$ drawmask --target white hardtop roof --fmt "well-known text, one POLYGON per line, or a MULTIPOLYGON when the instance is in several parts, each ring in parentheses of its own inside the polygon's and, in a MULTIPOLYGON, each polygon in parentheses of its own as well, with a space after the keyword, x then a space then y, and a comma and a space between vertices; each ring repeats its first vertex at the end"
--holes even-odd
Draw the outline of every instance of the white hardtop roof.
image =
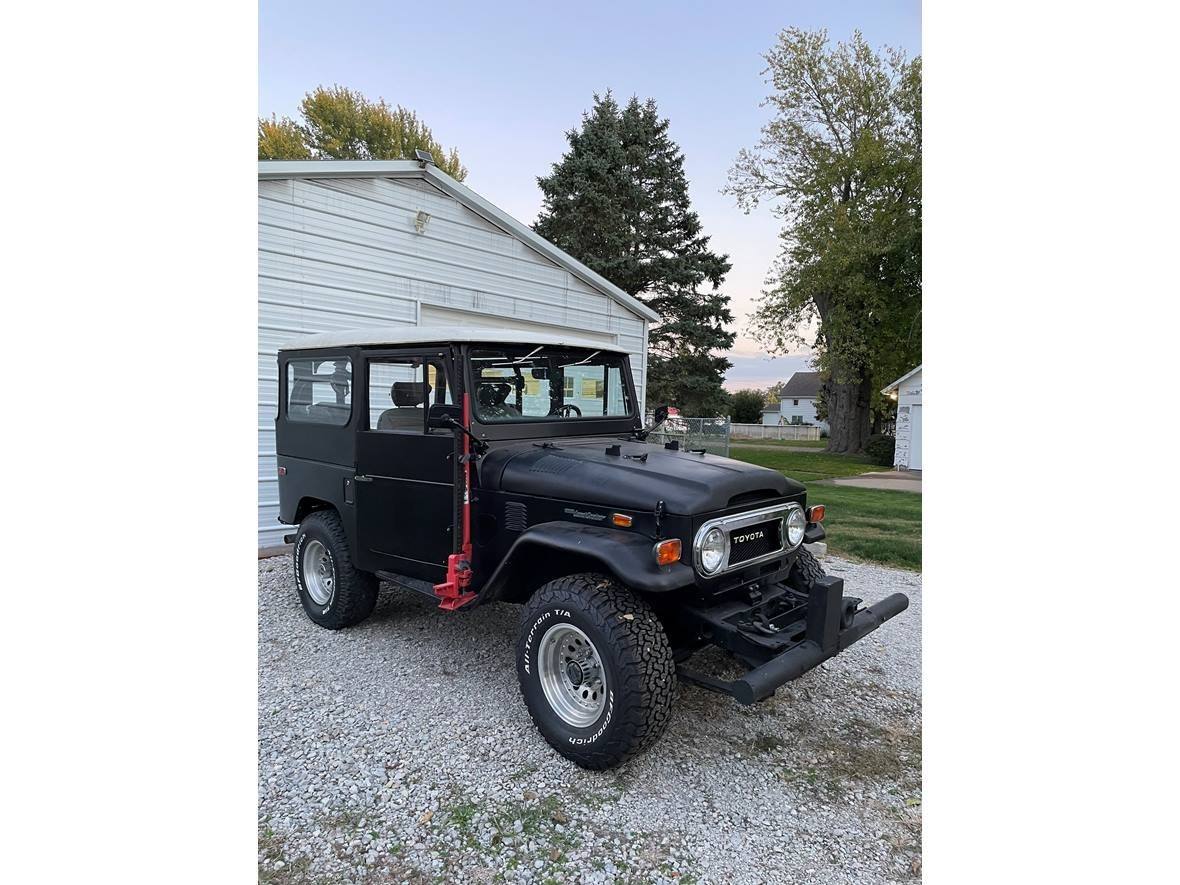
POLYGON ((649 322, 659 321, 659 314, 643 303, 535 232, 432 164, 411 160, 270 160, 258 162, 258 180, 356 178, 415 178, 425 180, 489 222, 515 237, 556 264, 649 322))
POLYGON ((441 326, 375 325, 360 328, 314 334, 290 340, 280 347, 281 351, 362 346, 465 342, 479 342, 579 347, 610 352, 627 353, 623 348, 566 334, 552 335, 493 328, 441 326))
POLYGON ((881 394, 887 394, 892 390, 897 389, 900 385, 913 376, 921 371, 923 365, 919 364, 917 367, 899 378, 881 390, 881 394))

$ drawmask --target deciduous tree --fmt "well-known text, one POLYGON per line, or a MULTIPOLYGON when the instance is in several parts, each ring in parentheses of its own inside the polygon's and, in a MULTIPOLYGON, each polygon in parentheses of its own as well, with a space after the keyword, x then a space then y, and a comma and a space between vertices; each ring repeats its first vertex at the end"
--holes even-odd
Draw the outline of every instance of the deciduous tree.
POLYGON ((391 106, 382 99, 371 101, 360 93, 340 86, 329 88, 321 86, 306 95, 301 104, 301 124, 286 118, 259 121, 259 159, 415 159, 415 150, 429 151, 438 167, 460 181, 468 174, 455 148, 446 151, 435 139, 430 128, 420 120, 416 113, 401 106, 391 106))
POLYGON ((743 389, 732 393, 730 418, 733 423, 750 423, 757 424, 762 422, 762 410, 765 406, 765 396, 763 390, 753 389, 743 389))
POLYGON ((765 57, 771 93, 766 101, 775 112, 755 148, 740 152, 727 188, 745 209, 769 198, 783 221, 780 254, 772 268, 752 322, 753 330, 769 348, 780 351, 797 344, 814 347, 826 378, 824 390, 831 429, 829 451, 860 451, 870 429, 870 411, 877 389, 921 360, 921 62, 897 50, 874 51, 857 32, 849 42, 830 47, 826 31, 810 32, 790 27, 779 34, 777 43, 765 57), (818 318, 815 340, 805 340, 799 330, 818 318))
POLYGON ((283 159, 311 159, 311 153, 304 142, 298 126, 290 118, 284 117, 278 120, 273 114, 270 119, 260 118, 258 122, 258 158, 262 160, 283 159))

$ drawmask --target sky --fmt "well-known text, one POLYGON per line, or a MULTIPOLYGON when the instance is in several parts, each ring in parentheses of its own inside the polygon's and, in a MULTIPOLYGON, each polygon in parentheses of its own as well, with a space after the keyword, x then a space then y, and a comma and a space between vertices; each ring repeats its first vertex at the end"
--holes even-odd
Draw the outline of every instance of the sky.
POLYGON ((425 4, 382 2, 260 2, 259 25, 259 115, 297 116, 300 99, 317 86, 338 84, 416 111, 444 147, 456 146, 469 173, 464 183, 521 221, 532 224, 542 203, 536 177, 547 174, 567 148, 566 131, 579 125, 595 94, 611 89, 620 100, 654 98, 684 154, 690 197, 715 250, 729 255, 733 266, 722 289, 731 297, 738 339, 728 356, 735 366, 726 375, 726 388, 765 387, 809 367, 809 355, 801 351, 772 359, 746 332, 750 312, 778 249, 779 222, 765 205, 745 215, 721 189, 739 149, 753 146, 770 115, 760 104, 767 94, 763 56, 783 27, 827 28, 833 40, 845 39, 858 28, 873 46, 892 45, 920 55, 921 22, 919 0, 810 0, 806 2, 597 2, 590 4, 503 2, 425 4))

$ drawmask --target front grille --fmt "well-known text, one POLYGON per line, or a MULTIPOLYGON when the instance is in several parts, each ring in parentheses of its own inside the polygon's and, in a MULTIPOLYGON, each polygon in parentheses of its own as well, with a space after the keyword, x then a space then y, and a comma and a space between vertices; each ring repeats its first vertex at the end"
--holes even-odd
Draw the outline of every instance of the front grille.
POLYGON ((729 532, 730 544, 730 553, 728 562, 732 566, 774 553, 781 549, 783 545, 780 535, 781 520, 776 519, 745 527, 733 529, 729 532))
POLYGON ((786 551, 785 520, 793 509, 798 509, 799 505, 791 501, 780 504, 742 512, 709 520, 700 525, 694 537, 694 566, 703 577, 714 577, 731 570, 740 569, 774 559, 786 551), (702 546, 706 537, 713 531, 723 532, 728 540, 728 551, 724 561, 716 571, 706 571, 702 557, 702 546))

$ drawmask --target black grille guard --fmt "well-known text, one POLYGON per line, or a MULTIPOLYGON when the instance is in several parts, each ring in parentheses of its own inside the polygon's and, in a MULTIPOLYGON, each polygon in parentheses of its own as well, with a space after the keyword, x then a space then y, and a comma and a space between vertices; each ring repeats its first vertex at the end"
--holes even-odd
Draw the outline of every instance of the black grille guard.
MULTIPOLYGON (((730 695, 742 704, 751 704, 769 697, 782 685, 799 677, 858 641, 907 608, 910 600, 903 593, 895 593, 870 606, 847 613, 842 579, 825 575, 815 581, 808 595, 800 638, 784 651, 768 658, 736 680, 727 681, 680 666, 678 672, 686 681, 730 695)), ((715 640, 724 647, 726 631, 734 630, 730 623, 723 625, 705 609, 693 613, 714 628, 715 640)), ((750 658, 750 644, 743 644, 743 657, 750 658)), ((859 601, 848 599, 850 605, 859 601)))

